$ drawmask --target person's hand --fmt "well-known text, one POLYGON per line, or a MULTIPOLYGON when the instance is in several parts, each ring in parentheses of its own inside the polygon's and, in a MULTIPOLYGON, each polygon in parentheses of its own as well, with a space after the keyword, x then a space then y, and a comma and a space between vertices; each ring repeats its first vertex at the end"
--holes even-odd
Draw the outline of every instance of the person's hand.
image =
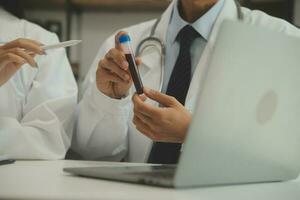
POLYGON ((173 97, 166 95, 154 90, 148 89, 144 89, 145 96, 135 94, 132 99, 134 106, 134 113, 133 122, 138 130, 146 136, 154 141, 158 142, 183 143, 190 123, 192 118, 192 114, 180 103, 173 97), (148 98, 147 97, 159 103, 166 107, 156 107, 148 104, 144 101, 148 98))
POLYGON ((11 42, 7 43, 2 46, 0 46, 0 86, 7 82, 21 67, 23 64, 27 63, 33 67, 37 67, 37 65, 35 61, 34 60, 34 56, 38 54, 43 55, 41 54, 45 54, 42 48, 42 44, 36 41, 31 40, 27 39, 18 39, 11 42))
MULTIPOLYGON (((104 94, 112 98, 119 99, 127 95, 128 91, 132 84, 132 79, 129 70, 129 65, 125 57, 124 51, 122 50, 122 46, 119 42, 119 37, 127 32, 119 32, 115 37, 115 48, 110 49, 109 51, 102 60, 100 60, 96 74, 96 82, 98 90, 104 94)), ((137 67, 141 62, 139 58, 136 58, 137 67)))

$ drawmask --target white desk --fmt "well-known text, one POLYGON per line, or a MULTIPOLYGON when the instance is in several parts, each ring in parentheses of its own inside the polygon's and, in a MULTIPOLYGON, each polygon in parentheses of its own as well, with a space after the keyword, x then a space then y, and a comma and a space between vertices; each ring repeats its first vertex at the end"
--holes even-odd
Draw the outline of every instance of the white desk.
POLYGON ((101 162, 71 161, 18 161, 14 164, 0 166, 0 199, 28 199, 32 200, 37 199, 49 199, 53 200, 58 199, 86 199, 91 200, 95 199, 116 200, 142 199, 149 200, 156 200, 160 199, 165 200, 171 199, 177 200, 181 199, 188 200, 207 200, 228 199, 233 200, 237 199, 242 200, 281 200, 285 199, 290 200, 300 200, 300 180, 279 183, 240 185, 233 186, 211 187, 192 189, 177 190, 160 188, 130 184, 105 181, 99 180, 72 176, 61 171, 63 167, 88 166, 95 166, 106 165, 109 163, 101 162))

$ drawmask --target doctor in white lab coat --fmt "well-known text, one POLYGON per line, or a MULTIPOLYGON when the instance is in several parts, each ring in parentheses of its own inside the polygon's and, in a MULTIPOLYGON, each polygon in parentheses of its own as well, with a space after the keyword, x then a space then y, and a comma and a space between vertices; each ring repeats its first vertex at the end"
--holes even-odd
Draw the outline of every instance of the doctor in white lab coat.
POLYGON ((74 78, 64 49, 60 49, 49 51, 44 54, 40 47, 40 43, 45 44, 53 44, 58 42, 57 36, 28 21, 20 19, 10 14, 0 7, 0 40, 1 44, 0 49, 0 156, 5 156, 16 159, 63 159, 70 145, 71 141, 74 117, 74 111, 76 107, 77 99, 77 86, 74 78))
MULTIPOLYGON (((157 92, 160 88, 160 78, 162 67, 160 61, 160 54, 156 48, 148 49, 137 61, 140 66, 140 72, 145 87, 155 90, 146 92, 147 99, 155 100, 147 103, 143 102, 144 98, 140 98, 136 95, 132 98, 135 90, 132 84, 128 91, 123 91, 118 94, 118 88, 113 91, 103 87, 103 83, 108 79, 115 84, 122 82, 125 83, 127 77, 117 71, 109 76, 103 76, 102 70, 113 66, 108 60, 113 60, 120 69, 126 69, 126 64, 122 65, 123 60, 115 54, 122 52, 115 42, 115 35, 108 38, 99 51, 93 63, 83 86, 85 93, 79 105, 79 109, 77 123, 77 132, 74 138, 74 149, 84 157, 88 159, 95 159, 136 162, 146 162, 148 158, 153 142, 153 141, 168 142, 184 142, 185 133, 191 118, 194 106, 197 104, 196 97, 201 88, 204 74, 221 24, 225 19, 238 20, 238 13, 237 4, 232 0, 218 0, 223 2, 220 10, 215 19, 206 19, 209 21, 213 21, 211 29, 205 30, 202 35, 203 37, 207 32, 207 42, 199 60, 197 61, 196 65, 185 101, 185 106, 182 105, 172 97, 157 92), (157 108, 158 102, 168 108, 157 108), (156 110, 151 117, 150 111, 156 110)), ((252 11, 246 8, 241 8, 241 12, 245 23, 267 28, 274 31, 284 33, 288 35, 300 37, 300 32, 297 28, 285 21, 277 18, 272 17, 260 11, 252 11)), ((167 46, 169 35, 173 33, 168 31, 178 2, 174 0, 163 14, 155 32, 155 37, 157 37, 167 46)), ((130 33, 134 50, 140 42, 149 35, 156 20, 152 20, 123 29, 130 33)), ((191 10, 202 4, 213 2, 210 0, 180 0, 191 5, 191 10)), ((202 17, 207 18, 208 15, 202 13, 202 17)), ((168 52, 167 53, 166 60, 168 60, 168 52)), ((213 16, 212 12, 208 16, 213 16)), ((121 32, 117 37, 123 33, 121 32)))

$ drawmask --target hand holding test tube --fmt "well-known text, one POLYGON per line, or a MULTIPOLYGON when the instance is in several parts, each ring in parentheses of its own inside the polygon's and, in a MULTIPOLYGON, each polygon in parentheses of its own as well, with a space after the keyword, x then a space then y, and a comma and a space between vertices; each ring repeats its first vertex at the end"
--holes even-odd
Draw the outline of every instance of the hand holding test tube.
POLYGON ((115 46, 107 51, 105 55, 100 59, 96 73, 96 85, 98 90, 103 94, 111 98, 116 99, 120 99, 126 97, 130 88, 131 88, 133 83, 136 85, 137 90, 141 95, 143 89, 137 68, 141 62, 141 58, 136 58, 132 52, 130 45, 130 39, 128 42, 128 37, 126 32, 122 31, 115 36, 115 46), (125 57, 128 53, 127 58, 125 57), (131 55, 131 57, 128 56, 131 55))

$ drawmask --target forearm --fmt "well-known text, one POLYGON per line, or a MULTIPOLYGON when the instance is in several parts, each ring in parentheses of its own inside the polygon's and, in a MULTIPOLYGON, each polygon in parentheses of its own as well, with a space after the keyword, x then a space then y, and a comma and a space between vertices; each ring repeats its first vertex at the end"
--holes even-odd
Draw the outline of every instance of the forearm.
POLYGON ((108 159, 117 160, 127 152, 127 145, 128 120, 130 108, 130 97, 120 100, 112 99, 99 92, 93 84, 85 94, 79 105, 77 116, 77 125, 73 143, 73 149, 84 157, 90 159, 108 159))
POLYGON ((68 148, 70 144, 70 137, 68 137, 60 123, 57 119, 53 118, 45 121, 37 120, 29 122, 20 123, 20 122, 13 118, 1 117, 0 120, 0 155, 6 155, 11 158, 18 159, 63 159, 68 148))

